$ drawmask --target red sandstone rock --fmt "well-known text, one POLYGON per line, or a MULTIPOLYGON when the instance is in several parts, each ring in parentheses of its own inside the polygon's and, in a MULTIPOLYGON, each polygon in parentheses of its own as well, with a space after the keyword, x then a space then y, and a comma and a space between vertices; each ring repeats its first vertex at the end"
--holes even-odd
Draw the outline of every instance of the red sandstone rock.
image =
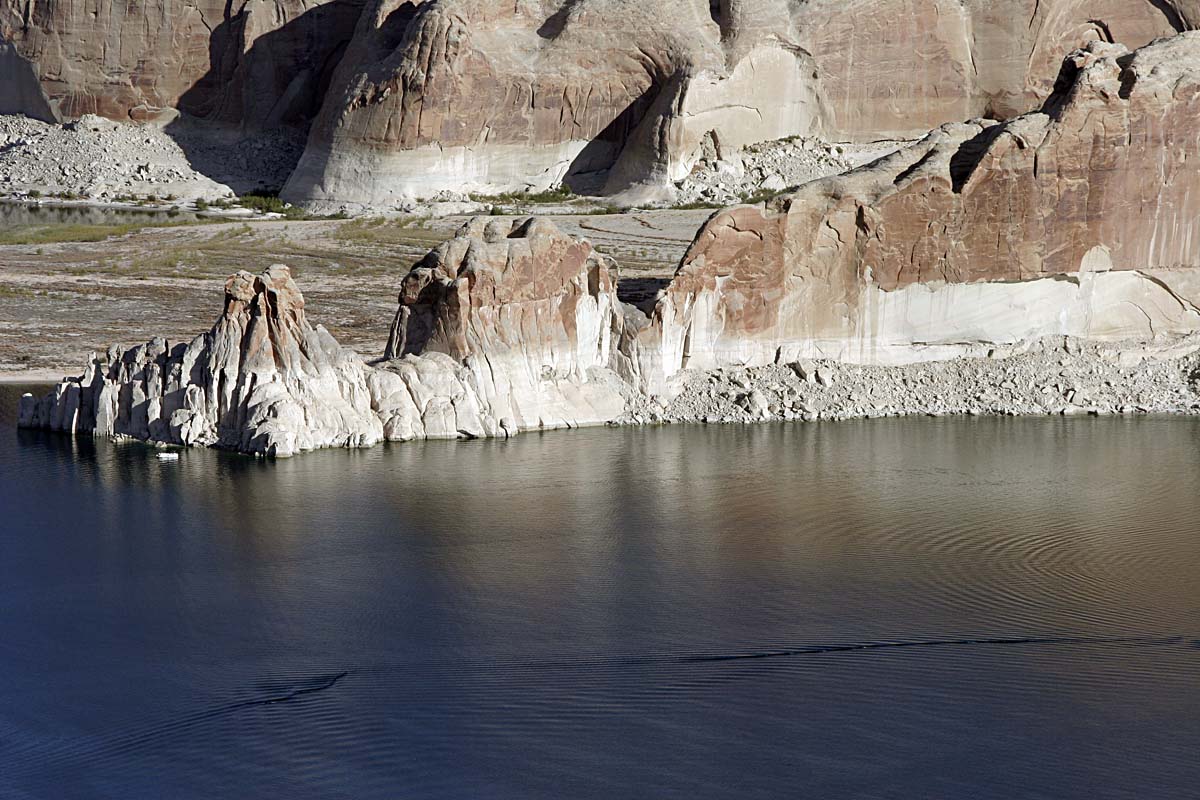
POLYGON ((75 118, 90 113, 121 120, 144 121, 169 116, 175 108, 203 118, 250 128, 310 121, 319 107, 330 75, 352 33, 365 0, 153 0, 111 2, 0 0, 0 113, 27 113, 50 121, 75 118))
POLYGON ((602 422, 617 416, 625 405, 604 381, 597 382, 595 371, 617 370, 629 374, 628 360, 619 353, 626 326, 625 309, 617 300, 615 263, 594 251, 588 241, 564 235, 549 220, 531 219, 510 222, 479 217, 463 227, 455 238, 434 250, 404 279, 386 358, 443 353, 470 370, 483 405, 511 430, 602 422))
POLYGON ((679 369, 824 355, 862 362, 938 357, 989 343, 1009 343, 1052 334, 1115 338, 1190 331, 1200 326, 1200 224, 1200 163, 1193 156, 1200 148, 1200 33, 1186 33, 1131 54, 1123 47, 1096 42, 1067 59, 1057 92, 1041 111, 1001 124, 986 121, 943 126, 919 142, 867 167, 811 184, 766 206, 740 206, 715 215, 699 234, 640 341, 643 375, 657 389, 679 369))
POLYGON ((446 191, 491 191, 545 188, 565 180, 579 190, 625 193, 630 200, 661 197, 691 170, 706 140, 728 148, 799 133, 857 140, 916 136, 947 122, 982 116, 1004 118, 1036 108, 1049 93, 1063 53, 1092 41, 1118 41, 1133 47, 1200 23, 1200 0, 810 0, 801 4, 778 0, 515 0, 238 0, 162 0, 101 4, 98 14, 80 0, 46 3, 0 0, 0 109, 62 119, 88 113, 135 120, 169 117, 175 108, 206 119, 253 128, 309 121, 322 109, 306 154, 285 192, 288 198, 316 208, 392 207, 401 200, 446 191))

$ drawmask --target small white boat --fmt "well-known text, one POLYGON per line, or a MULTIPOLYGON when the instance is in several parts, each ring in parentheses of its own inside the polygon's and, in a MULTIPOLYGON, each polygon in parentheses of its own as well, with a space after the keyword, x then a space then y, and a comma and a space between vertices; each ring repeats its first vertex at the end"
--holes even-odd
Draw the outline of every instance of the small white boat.
POLYGON ((157 455, 158 460, 163 461, 178 461, 180 457, 177 452, 159 452, 157 455))

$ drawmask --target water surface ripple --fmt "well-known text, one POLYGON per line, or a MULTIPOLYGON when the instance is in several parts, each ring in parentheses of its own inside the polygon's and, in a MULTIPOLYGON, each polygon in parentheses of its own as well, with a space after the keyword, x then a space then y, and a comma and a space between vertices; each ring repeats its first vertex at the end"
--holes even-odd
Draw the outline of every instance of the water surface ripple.
POLYGON ((12 386, 0 391, 0 798, 625 798, 1196 798, 1200 778, 1200 421, 1184 418, 889 420, 819 424, 574 431, 525 436, 511 442, 431 443, 313 454, 277 464, 199 450, 163 463, 148 449, 14 430, 12 386))

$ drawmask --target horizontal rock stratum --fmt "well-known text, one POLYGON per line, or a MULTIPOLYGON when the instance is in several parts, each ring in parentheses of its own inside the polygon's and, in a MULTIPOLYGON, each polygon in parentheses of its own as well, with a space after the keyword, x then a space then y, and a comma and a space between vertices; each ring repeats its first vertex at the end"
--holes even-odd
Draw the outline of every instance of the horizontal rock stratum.
MULTIPOLYGON (((653 417, 670 408, 707 372, 795 364, 786 374, 817 375, 805 362, 890 365, 1022 352, 1052 338, 1105 343, 1135 342, 1176 359, 1191 358, 1200 346, 1200 232, 1195 188, 1200 182, 1200 33, 1185 33, 1133 52, 1099 41, 1070 55, 1043 110, 1004 123, 982 120, 943 126, 910 147, 842 176, 817 181, 764 205, 729 208, 708 220, 649 316, 616 300, 616 265, 547 221, 475 219, 415 267, 402 283, 387 354, 370 366, 306 321, 303 301, 286 267, 273 267, 258 278, 241 272, 227 283, 225 312, 211 332, 184 346, 157 342, 95 360, 84 377, 65 382, 44 399, 23 398, 22 425, 285 455, 316 447, 435 437, 511 435, 521 431, 653 417)), ((1107 382, 1115 405, 1195 411, 1200 371, 1182 362, 1157 375, 1171 384, 1171 397, 1160 404, 1142 397, 1154 379, 1115 372, 1139 388, 1129 399, 1107 382)), ((743 398, 756 419, 773 405, 761 391, 743 398)))
POLYGON ((1132 47, 1200 25, 1200 0, 587 0, 156 0, 112 2, 0 0, 0 111, 60 121, 91 113, 122 120, 168 120, 177 112, 250 131, 284 125, 312 129, 305 155, 285 188, 286 198, 315 209, 378 209, 448 190, 491 192, 546 188, 564 181, 574 188, 640 200, 667 197, 672 183, 686 177, 706 147, 731 152, 747 144, 800 134, 851 140, 911 138, 943 124, 976 117, 1004 119, 1035 109, 1049 95, 1063 54, 1092 41, 1117 41, 1132 47))

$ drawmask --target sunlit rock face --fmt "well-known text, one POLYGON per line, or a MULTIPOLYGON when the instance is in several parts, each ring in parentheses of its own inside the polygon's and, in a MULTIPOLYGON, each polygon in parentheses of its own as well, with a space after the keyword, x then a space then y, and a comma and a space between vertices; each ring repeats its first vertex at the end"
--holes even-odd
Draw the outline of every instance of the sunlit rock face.
POLYGON ((95 358, 81 378, 65 381, 40 402, 28 397, 22 403, 20 422, 23 426, 175 444, 216 446, 252 453, 285 456, 321 447, 371 445, 383 440, 382 424, 373 412, 365 364, 353 352, 341 348, 322 326, 312 327, 306 319, 303 298, 286 267, 277 264, 258 276, 239 271, 226 282, 224 311, 211 331, 185 344, 171 345, 161 338, 125 351, 113 347, 105 356, 95 358))
POLYGON ((1050 92, 1063 54, 1090 41, 1121 41, 1134 47, 1190 27, 1197 21, 1196 0, 807 0, 662 0, 651 4, 632 0, 525 0, 501 4, 472 0, 373 0, 340 67, 301 164, 284 192, 288 199, 319 209, 391 207, 407 198, 430 196, 442 191, 502 191, 546 188, 564 182, 580 191, 601 192, 632 202, 668 198, 670 184, 688 175, 706 145, 731 152, 747 144, 801 133, 853 140, 917 137, 944 123, 975 117, 1005 118, 1037 108, 1050 92))
POLYGON ((286 266, 274 266, 258 277, 241 271, 227 281, 224 312, 211 331, 186 344, 172 346, 160 338, 124 352, 116 347, 91 362, 82 377, 65 381, 44 398, 23 397, 19 414, 21 426, 171 444, 212 446, 268 456, 287 456, 321 447, 360 447, 391 440, 512 436, 522 431, 604 424, 624 412, 632 365, 621 351, 645 316, 616 302, 615 266, 584 241, 564 235, 549 222, 478 219, 423 260, 404 281, 388 354, 373 366, 337 344, 324 328, 307 322, 304 300, 286 266))
POLYGON ((733 3, 719 9, 707 0, 542 2, 490 3, 479 0, 426 0, 420 3, 379 0, 365 14, 310 138, 308 150, 284 192, 286 198, 316 209, 389 207, 413 197, 427 197, 442 191, 498 192, 543 189, 563 183, 577 191, 621 196, 631 201, 668 198, 671 182, 686 177, 707 141, 732 151, 747 144, 820 129, 823 118, 814 62, 792 42, 794 30, 787 2, 733 3))
POLYGON ((355 28, 364 0, 149 0, 124 2, 0 0, 0 113, 23 113, 52 122, 94 113, 114 119, 140 121, 169 119, 177 109, 208 120, 252 128, 311 121, 319 107, 333 70, 355 28))
POLYGON ((881 161, 838 177, 816 182, 767 206, 742 206, 716 214, 702 229, 638 343, 644 385, 659 392, 678 370, 821 356, 861 362, 898 362, 957 355, 1052 334, 1114 339, 1193 331, 1200 326, 1200 225, 1200 163, 1193 157, 1200 145, 1200 33, 1187 33, 1130 54, 1124 47, 1097 42, 1069 57, 1055 92, 1042 110, 1002 124, 984 121, 948 125, 881 161))
POLYGON ((593 250, 589 242, 562 234, 550 221, 535 219, 507 221, 478 218, 465 225, 455 238, 435 249, 405 278, 386 356, 391 372, 418 370, 420 362, 437 353, 468 370, 478 406, 487 412, 483 427, 498 426, 508 431, 600 424, 616 417, 625 409, 616 372, 629 373, 629 364, 619 351, 626 331, 637 323, 638 312, 623 307, 616 298, 616 264, 593 250))
POLYGON ((224 313, 211 331, 184 346, 158 340, 124 353, 115 350, 45 398, 22 400, 21 425, 284 455, 323 446, 360 446, 386 439, 493 436, 614 421, 641 395, 672 395, 683 372, 823 358, 870 364, 906 363, 1017 348, 1047 336, 1142 342, 1200 331, 1200 161, 1200 31, 1155 42, 1137 51, 1098 41, 1069 55, 1043 109, 1005 122, 978 120, 944 125, 917 142, 863 168, 809 184, 766 205, 736 207, 717 213, 702 228, 649 318, 617 301, 615 266, 585 241, 566 236, 547 220, 474 219, 417 265, 404 280, 385 358, 370 366, 307 322, 302 298, 285 266, 229 278, 224 313))
POLYGON ((550 187, 564 180, 589 191, 603 191, 615 172, 617 183, 663 182, 665 165, 656 160, 663 121, 671 115, 690 74, 698 68, 720 69, 719 30, 701 0, 546 2, 493 3, 482 0, 375 0, 365 13, 310 138, 308 150, 284 194, 310 206, 387 206, 413 196, 428 196, 440 191, 492 191, 550 187))
POLYGON ((384 209, 443 192, 496 192, 546 188, 564 182, 577 191, 608 194, 629 202, 670 199, 672 183, 686 176, 706 149, 724 152, 784 136, 818 134, 843 141, 917 137, 944 123, 977 117, 1004 119, 1035 109, 1050 93, 1062 55, 1091 41, 1119 41, 1133 48, 1200 23, 1200 0, 493 0, 154 0, 136 3, 0 1, 0 111, 60 121, 91 113, 121 120, 168 120, 177 112, 253 131, 280 125, 314 126, 305 155, 285 189, 285 197, 314 209, 384 209))

